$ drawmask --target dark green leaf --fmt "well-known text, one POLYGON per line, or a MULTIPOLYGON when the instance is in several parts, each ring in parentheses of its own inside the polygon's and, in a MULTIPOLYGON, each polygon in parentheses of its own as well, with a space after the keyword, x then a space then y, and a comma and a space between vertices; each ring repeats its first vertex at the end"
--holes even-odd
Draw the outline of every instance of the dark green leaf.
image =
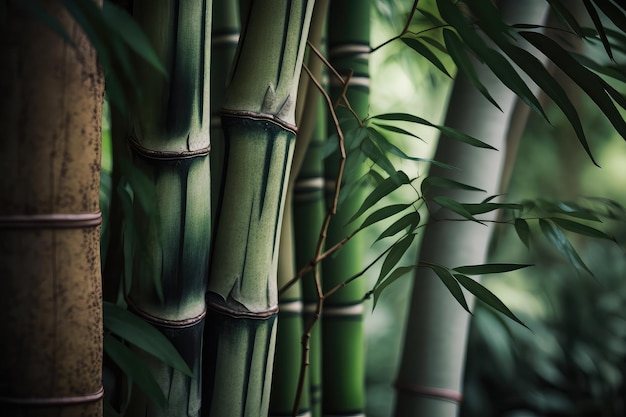
POLYGON ((425 141, 413 133, 401 128, 397 127, 398 126, 389 125, 377 124, 376 127, 395 133, 411 136, 423 142, 425 142, 425 141))
POLYGON ((515 230, 523 244, 528 248, 530 244, 530 229, 527 221, 521 218, 516 218, 514 224, 515 230))
POLYGON ((443 26, 445 23, 439 19, 439 18, 428 11, 424 9, 418 8, 417 11, 430 21, 430 23, 436 26, 443 26))
POLYGON ((592 227, 576 222, 567 219, 559 218, 550 218, 556 225, 563 229, 579 234, 585 235, 591 237, 605 239, 615 241, 615 239, 601 231, 592 227))
POLYGON ((578 37, 583 38, 584 36, 583 31, 576 19, 572 14, 567 7, 562 4, 560 0, 547 0, 553 10, 564 25, 571 28, 575 32, 578 37))
POLYGON ((403 211, 407 208, 411 206, 411 204, 393 204, 395 205, 386 206, 382 208, 377 210, 367 217, 361 226, 362 229, 394 215, 403 211))
POLYGON ((473 215, 486 213, 500 209, 520 210, 524 207, 518 204, 506 203, 481 203, 477 204, 467 203, 463 203, 462 205, 467 211, 473 215))
POLYGON ((447 269, 437 265, 429 266, 441 280, 460 305, 468 312, 471 314, 470 310, 462 290, 459 284, 452 275, 447 269))
POLYGON ((378 147, 370 138, 366 138, 361 145, 361 149, 366 156, 373 162, 384 170, 390 176, 395 174, 396 170, 392 163, 389 159, 378 147))
POLYGON ((152 401, 158 406, 162 408, 167 405, 167 400, 163 392, 152 374, 151 370, 141 357, 133 352, 114 337, 109 334, 105 334, 104 341, 104 351, 123 371, 127 375, 138 385, 151 401, 152 401))
POLYGON ((421 191, 423 195, 431 188, 433 187, 449 189, 458 189, 470 191, 486 192, 485 190, 466 184, 447 178, 435 176, 428 176, 422 181, 421 186, 421 191))
POLYGON ((104 302, 103 307, 104 327, 128 342, 152 355, 166 364, 184 373, 189 376, 193 376, 191 371, 176 349, 164 335, 155 328, 127 310, 109 302, 104 302))
POLYGON ((611 46, 608 39, 601 19, 593 5, 590 0, 583 0, 583 3, 587 11, 593 22, 598 34, 605 49, 610 59, 614 61, 613 54, 611 50, 611 46))
POLYGON ((464 208, 462 204, 458 202, 447 197, 439 196, 432 198, 432 200, 441 206, 450 210, 460 215, 464 218, 483 224, 478 220, 470 213, 464 208))
MULTIPOLYGON (((622 33, 626 33, 626 17, 623 11, 608 0, 594 0, 594 2, 602 11, 617 27, 622 33)), ((609 33, 608 31, 605 32, 609 33)))
POLYGON ((461 274, 454 274, 454 278, 466 289, 480 300, 492 308, 508 317, 518 323, 527 328, 527 326, 496 296, 489 290, 473 279, 461 274))
POLYGON ((409 179, 403 171, 399 171, 387 178, 374 189, 371 194, 368 195, 363 203, 356 213, 351 217, 350 223, 360 216, 366 211, 383 198, 403 185, 410 183, 409 179))
POLYGON ((404 255, 410 247, 415 237, 415 234, 409 234, 394 244, 385 258, 382 265, 378 279, 376 285, 380 284, 384 278, 400 261, 404 255))
POLYGON ((380 296, 384 290, 398 279, 414 269, 414 266, 405 266, 403 267, 399 267, 394 270, 383 282, 376 285, 373 291, 374 298, 373 301, 373 309, 374 309, 380 296))
POLYGON ((405 37, 401 40, 408 46, 420 55, 429 61, 437 68, 446 75, 451 78, 451 76, 439 58, 419 39, 411 38, 407 38, 405 37))
POLYGON ((471 265, 467 266, 463 266, 452 269, 459 273, 467 275, 481 275, 499 273, 504 273, 528 267, 533 265, 525 264, 504 264, 492 263, 494 264, 471 265))
POLYGON ((408 228, 407 233, 412 233, 419 224, 420 220, 420 216, 418 212, 414 211, 402 217, 393 223, 386 229, 382 232, 376 240, 377 241, 384 238, 392 236, 408 228))
POLYGON ((560 229, 556 227, 553 223, 543 219, 539 219, 539 224, 542 231, 549 241, 555 246, 558 251, 566 257, 572 266, 574 266, 579 271, 584 270, 593 276, 593 274, 584 263, 570 242, 560 229))

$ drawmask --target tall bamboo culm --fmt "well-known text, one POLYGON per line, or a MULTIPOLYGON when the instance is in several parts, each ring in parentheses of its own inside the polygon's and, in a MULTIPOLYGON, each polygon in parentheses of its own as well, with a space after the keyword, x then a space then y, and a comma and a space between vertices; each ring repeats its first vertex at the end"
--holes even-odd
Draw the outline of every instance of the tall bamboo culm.
MULTIPOLYGON (((365 405, 365 377, 364 372, 365 354, 363 326, 363 296, 366 288, 361 280, 356 280, 325 300, 322 324, 323 366, 323 415, 328 416, 342 415, 363 416, 365 405)), ((353 108, 362 120, 367 114, 369 103, 369 70, 368 66, 370 21, 369 4, 358 0, 330 1, 328 28, 328 51, 331 63, 345 79, 353 71, 347 95, 353 108)), ((324 293, 362 270, 363 243, 358 236, 350 241, 334 256, 324 262, 322 270, 324 293)), ((343 201, 331 222, 328 234, 327 247, 336 244, 354 229, 346 223, 357 210, 362 199, 356 193, 343 201)), ((327 197, 326 204, 331 205, 339 166, 339 154, 334 154, 325 160, 325 170, 327 197)), ((342 127, 345 133, 359 125, 352 114, 344 108, 337 108, 337 116, 343 121, 342 127)), ((358 180, 364 173, 362 169, 345 173, 343 185, 358 180)), ((345 87, 331 76, 330 80, 332 97, 336 99, 345 87)), ((334 132, 334 125, 328 125, 329 132, 334 132)), ((346 143, 348 149, 352 144, 346 143)))
MULTIPOLYGON (((430 269, 419 268, 416 273, 412 294, 403 350, 396 383, 395 417, 457 417, 462 399, 461 386, 464 367, 466 338, 470 316, 457 302, 437 276, 430 269)), ((461 73, 456 77, 450 99, 445 124, 482 140, 501 151, 479 149, 445 138, 439 140, 435 160, 457 167, 460 170, 447 170, 433 165, 430 170, 430 175, 447 177, 485 190, 488 196, 498 194, 510 121, 518 98, 493 75, 484 71, 480 75, 483 83, 502 110, 496 109, 461 73)), ((474 222, 442 221, 428 225, 425 230, 418 260, 451 267, 485 263, 492 228, 474 222)), ((519 2, 509 0, 498 3, 506 21, 535 24, 543 24, 547 12, 547 3, 540 1, 519 2)), ((484 197, 468 191, 451 190, 441 194, 461 202, 473 202, 484 197)), ((453 216, 450 212, 442 212, 437 215, 446 218, 453 216)))
POLYGON ((3 137, 0 141, 0 273, 4 287, 0 294, 0 313, 4 319, 0 325, 0 414, 7 416, 102 416, 102 303, 99 242, 101 215, 99 208, 99 180, 101 141, 101 114, 104 83, 95 52, 86 36, 65 10, 62 2, 49 0, 39 5, 63 26, 72 41, 72 45, 34 15, 27 15, 11 3, 5 4, 6 19, 0 29, 3 45, 0 61, 0 125, 3 129, 3 137))
POLYGON ((210 308, 205 336, 206 367, 203 409, 204 416, 263 416, 268 414, 276 334, 276 317, 278 308, 277 269, 281 225, 295 137, 295 103, 300 72, 314 1, 261 0, 250 3, 242 20, 242 32, 221 114, 224 133, 224 189, 212 253, 207 300, 210 308))
POLYGON ((160 330, 175 346, 193 373, 192 378, 154 359, 148 358, 151 368, 168 400, 167 409, 156 408, 135 389, 128 412, 133 415, 194 416, 200 413, 201 391, 201 354, 205 312, 205 296, 209 253, 211 220, 209 154, 210 105, 209 90, 211 1, 134 0, 133 15, 147 35, 166 69, 167 77, 145 63, 136 63, 144 99, 130 115, 131 128, 128 142, 132 155, 133 168, 148 180, 151 201, 144 201, 138 189, 135 193, 133 220, 138 232, 134 250, 132 276, 127 301, 130 309, 160 330))

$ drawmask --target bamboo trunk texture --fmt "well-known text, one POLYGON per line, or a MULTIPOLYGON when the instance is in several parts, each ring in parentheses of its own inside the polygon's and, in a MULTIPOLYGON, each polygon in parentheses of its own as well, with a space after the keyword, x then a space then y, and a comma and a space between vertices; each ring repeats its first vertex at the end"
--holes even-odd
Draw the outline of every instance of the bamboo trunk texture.
MULTIPOLYGON (((325 300, 322 317, 323 373, 322 409, 325 416, 364 416, 365 402, 365 349, 363 323, 363 299, 365 288, 363 280, 356 280, 325 300)), ((347 95, 351 105, 361 119, 367 115, 369 103, 369 74, 368 61, 370 48, 369 43, 370 17, 368 5, 358 0, 330 1, 328 28, 328 49, 330 62, 345 79, 353 71, 347 95)), ((324 293, 362 270, 363 243, 358 236, 352 239, 333 256, 323 262, 322 269, 324 293)), ((333 217, 328 232, 327 247, 337 243, 353 231, 353 225, 346 226, 352 214, 356 212, 362 200, 357 193, 344 200, 333 217)), ((337 152, 326 159, 324 170, 327 194, 326 204, 331 205, 339 167, 339 156, 337 152)), ((342 122, 342 127, 345 133, 358 125, 352 114, 344 108, 337 108, 337 114, 342 122)), ((331 77, 331 95, 335 100, 345 87, 331 77)), ((354 172, 345 174, 343 186, 360 178, 365 172, 358 169, 354 172)), ((329 133, 334 131, 335 125, 328 125, 329 133)), ((348 154, 348 159, 355 158, 355 154, 348 154)), ((346 148, 350 147, 351 143, 346 143, 346 148)))
POLYGON ((314 2, 310 1, 263 0, 253 2, 244 8, 242 31, 222 111, 222 124, 224 132, 224 191, 220 204, 212 256, 207 297, 210 312, 205 334, 206 356, 206 375, 203 402, 203 416, 264 416, 268 413, 275 346, 278 303, 277 278, 278 253, 283 213, 295 138, 295 104, 300 73, 314 2))
POLYGON ((155 407, 135 389, 128 411, 135 415, 192 416, 200 414, 201 392, 201 363, 202 337, 206 312, 205 297, 210 248, 211 220, 209 148, 210 112, 209 88, 211 7, 210 1, 134 0, 133 15, 148 37, 167 71, 167 77, 143 62, 136 63, 143 100, 130 114, 131 126, 128 142, 132 155, 132 169, 128 177, 144 178, 140 188, 134 190, 133 219, 138 235, 135 239, 132 274, 127 301, 129 308, 158 329, 172 342, 193 372, 192 378, 156 360, 150 361, 152 370, 168 400, 166 410, 155 407))
MULTIPOLYGON (((430 269, 419 268, 415 276, 403 349, 396 385, 395 417, 456 417, 462 397, 461 388, 469 315, 455 300, 441 281, 430 269)), ((499 110, 485 99, 462 74, 457 75, 450 99, 445 124, 483 140, 501 151, 477 149, 452 140, 440 139, 434 159, 461 169, 457 170, 444 170, 436 166, 431 166, 430 175, 444 176, 487 190, 486 196, 498 194, 505 154, 506 140, 517 97, 491 74, 481 73, 481 79, 503 111, 499 110)), ((418 259, 450 267, 485 263, 492 228, 472 222, 441 221, 426 226, 418 259)), ((547 12, 547 5, 541 1, 524 2, 504 1, 500 5, 504 18, 526 23, 543 24, 547 12)), ((445 195, 458 201, 469 202, 482 197, 467 191, 449 190, 445 195)))
POLYGON ((68 43, 44 22, 8 2, 5 6, 6 18, 0 29, 3 46, 0 62, 0 123, 4 131, 0 143, 0 274, 5 288, 0 293, 1 334, 0 353, 0 413, 4 416, 91 416, 102 416, 102 304, 99 237, 101 218, 99 207, 99 180, 101 141, 101 117, 104 83, 95 52, 86 36, 65 10, 61 2, 49 0, 38 4, 65 29, 74 45, 68 43))

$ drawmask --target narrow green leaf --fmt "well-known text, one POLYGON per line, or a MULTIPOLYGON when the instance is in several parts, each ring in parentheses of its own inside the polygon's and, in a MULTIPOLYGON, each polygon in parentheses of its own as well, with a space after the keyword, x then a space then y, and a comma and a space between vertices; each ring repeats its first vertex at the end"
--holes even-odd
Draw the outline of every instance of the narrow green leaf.
POLYGON ((560 253, 564 255, 569 262, 573 266, 579 271, 584 270, 593 276, 593 274, 585 264, 580 257, 570 242, 560 229, 556 227, 553 223, 540 218, 539 223, 541 229, 544 234, 560 253))
POLYGON ((517 234, 524 245, 528 248, 530 247, 530 228, 526 220, 520 218, 516 218, 514 224, 515 229, 517 234))
POLYGON ((550 219, 558 226, 563 229, 569 231, 591 237, 610 240, 615 242, 615 238, 610 236, 603 232, 590 226, 566 219, 562 218, 555 217, 550 219))
POLYGON ((376 127, 395 133, 401 134, 413 137, 423 142, 425 142, 424 140, 413 133, 399 127, 391 125, 376 124, 376 127))
POLYGON ((464 208, 462 204, 458 202, 447 197, 438 196, 431 199, 441 206, 450 210, 458 214, 467 219, 478 223, 483 224, 464 208))
POLYGON ((465 52, 465 45, 459 37, 455 33, 448 29, 443 29, 443 36, 448 52, 459 70, 462 71, 476 89, 490 102, 497 108, 502 111, 500 107, 490 94, 484 85, 480 80, 472 63, 469 57, 465 52))
POLYGON ((500 209, 520 210, 524 207, 522 205, 510 203, 480 203, 476 204, 470 203, 463 203, 462 205, 470 214, 474 215, 478 214, 482 214, 494 211, 500 209))
POLYGON ((360 228, 362 229, 376 223, 380 221, 391 217, 394 215, 403 211, 407 208, 411 206, 411 204, 396 204, 392 205, 386 206, 370 214, 362 224, 360 228))
POLYGON ((544 199, 538 199, 536 202, 538 207, 548 213, 557 213, 572 217, 591 221, 600 222, 600 220, 593 211, 572 202, 556 201, 552 201, 544 199))
POLYGON ((392 236, 408 228, 407 233, 412 233, 418 226, 420 221, 420 217, 419 212, 413 211, 402 217, 393 223, 379 235, 375 242, 384 238, 392 236))
POLYGON ((352 222, 384 197, 397 189, 402 185, 410 183, 409 179, 403 171, 399 171, 389 177, 379 184, 366 198, 359 209, 352 217, 349 222, 352 222))
POLYGON ((158 57, 146 35, 129 13, 114 4, 110 1, 105 1, 103 9, 103 16, 110 30, 119 34, 121 38, 124 42, 147 62, 161 73, 166 74, 166 70, 158 57))
POLYGON ((551 7, 553 11, 562 23, 566 26, 570 28, 575 32, 578 37, 583 38, 584 36, 583 31, 576 19, 569 10, 560 0, 547 0, 551 7))
POLYGON ((404 255, 410 247, 415 237, 415 235, 411 233, 400 240, 393 245, 382 264, 378 279, 376 285, 380 284, 387 275, 400 261, 404 255))
POLYGON ((373 302, 373 309, 374 309, 383 291, 390 285, 406 274, 415 268, 412 266, 397 267, 383 282, 379 283, 374 287, 373 292, 374 297, 373 302))
POLYGON ((487 192, 483 189, 479 188, 466 184, 447 178, 435 176, 428 176, 422 181, 421 186, 421 193, 424 195, 429 189, 433 187, 449 189, 458 189, 470 191, 487 192))
POLYGON ((376 145, 370 138, 365 138, 361 145, 361 149, 364 154, 373 162, 384 170, 390 176, 395 174, 396 170, 393 164, 385 154, 376 145))
POLYGON ((528 328, 500 299, 489 290, 476 281, 471 278, 461 274, 454 274, 454 278, 467 290, 484 303, 518 323, 527 328, 528 328))
POLYGON ((611 46, 604 29, 604 25, 597 11, 593 5, 590 0, 583 0, 583 3, 588 13, 591 18, 595 28, 598 34, 607 54, 612 61, 614 61, 613 52, 612 54, 611 46))
POLYGON ((622 33, 626 33, 626 16, 623 10, 621 10, 610 1, 608 0, 594 0, 594 2, 598 7, 617 27, 622 33))
POLYGON ((498 150, 492 146, 452 128, 444 126, 436 125, 420 117, 404 113, 389 113, 373 116, 372 119, 400 121, 415 123, 435 128, 439 130, 450 138, 470 145, 476 147, 495 150, 498 150))
POLYGON ((458 282, 446 268, 436 265, 432 265, 428 267, 430 267, 440 279, 460 305, 469 313, 471 313, 464 294, 458 282))
POLYGON ((184 373, 189 376, 193 376, 192 372, 189 368, 176 349, 166 337, 155 328, 129 311, 114 304, 109 302, 104 302, 103 306, 104 326, 113 333, 132 344, 152 355, 166 364, 184 373))
POLYGON ((499 273, 504 273, 528 267, 533 265, 527 264, 518 264, 496 263, 491 264, 471 265, 467 266, 463 266, 452 269, 460 274, 471 275, 481 275, 499 273))
POLYGON ((104 339, 104 351, 123 371, 127 375, 138 385, 151 401, 152 401, 158 406, 162 408, 167 405, 167 400, 163 392, 152 374, 151 370, 140 356, 133 352, 114 337, 109 334, 105 334, 104 339))
POLYGON ((404 37, 401 38, 404 43, 420 55, 429 61, 437 68, 446 75, 451 78, 453 78, 448 71, 445 66, 437 56, 418 38, 408 38, 404 37))
POLYGON ((430 12, 424 9, 418 8, 417 7, 417 11, 421 14, 427 19, 435 26, 442 26, 446 24, 439 18, 430 12))

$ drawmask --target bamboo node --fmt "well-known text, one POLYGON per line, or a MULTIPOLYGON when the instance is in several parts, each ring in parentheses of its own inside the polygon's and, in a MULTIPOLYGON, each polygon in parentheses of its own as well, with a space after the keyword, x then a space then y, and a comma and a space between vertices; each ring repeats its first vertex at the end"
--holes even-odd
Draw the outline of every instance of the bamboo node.
POLYGON ((197 316, 180 320, 173 320, 157 317, 140 309, 130 298, 126 297, 126 302, 128 306, 128 309, 145 320, 155 325, 171 328, 180 328, 191 327, 202 321, 206 315, 206 308, 202 313, 197 316))
POLYGON ((278 126, 295 134, 297 134, 297 126, 289 123, 283 120, 277 116, 273 114, 269 113, 263 113, 250 111, 238 110, 222 109, 220 113, 223 116, 239 118, 245 118, 272 123, 278 126))
POLYGON ((213 299, 214 298, 207 297, 207 308, 217 313, 226 315, 235 318, 244 318, 261 320, 265 319, 270 318, 278 314, 279 309, 278 305, 269 308, 268 310, 256 312, 252 311, 237 310, 230 307, 220 302, 213 299))
POLYGON ((99 211, 94 213, 58 213, 36 214, 27 214, 5 215, 0 216, 0 229, 15 229, 34 228, 57 229, 67 229, 86 228, 99 226, 102 222, 102 213, 99 211))
POLYGON ((166 151, 149 149, 140 144, 134 136, 129 139, 129 144, 132 150, 137 154, 147 159, 168 161, 173 160, 182 160, 206 156, 210 153, 211 147, 210 145, 201 149, 190 151, 166 151))
POLYGON ((430 397, 434 399, 460 404, 462 401, 462 394, 459 392, 454 390, 442 388, 406 384, 396 381, 394 387, 399 391, 415 396, 430 397))
POLYGON ((57 397, 44 398, 44 397, 19 398, 15 397, 8 397, 0 396, 0 403, 19 405, 33 405, 52 406, 59 405, 59 406, 71 404, 78 404, 99 401, 104 395, 104 387, 102 387, 96 392, 79 396, 57 397))

